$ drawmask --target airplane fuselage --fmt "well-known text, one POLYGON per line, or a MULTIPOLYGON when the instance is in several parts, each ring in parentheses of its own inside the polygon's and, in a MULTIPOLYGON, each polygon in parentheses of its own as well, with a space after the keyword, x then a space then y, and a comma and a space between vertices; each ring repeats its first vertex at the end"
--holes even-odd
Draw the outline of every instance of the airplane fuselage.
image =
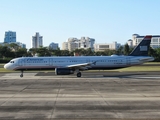
POLYGON ((64 57, 26 57, 16 58, 12 60, 4 66, 6 68, 10 70, 28 70, 49 69, 62 68, 66 68, 67 66, 79 64, 84 63, 91 63, 95 62, 95 63, 90 65, 89 67, 85 66, 84 69, 114 69, 128 67, 135 65, 138 65, 143 63, 146 62, 154 60, 154 58, 153 57, 145 56, 117 56, 112 55, 114 56, 82 56, 68 57, 70 56, 64 57))

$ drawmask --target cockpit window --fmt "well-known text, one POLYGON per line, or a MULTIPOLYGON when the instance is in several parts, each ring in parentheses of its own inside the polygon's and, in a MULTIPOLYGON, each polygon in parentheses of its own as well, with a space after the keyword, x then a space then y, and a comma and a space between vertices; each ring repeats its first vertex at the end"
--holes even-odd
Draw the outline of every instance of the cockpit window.
POLYGON ((10 63, 14 63, 14 61, 10 61, 10 63))

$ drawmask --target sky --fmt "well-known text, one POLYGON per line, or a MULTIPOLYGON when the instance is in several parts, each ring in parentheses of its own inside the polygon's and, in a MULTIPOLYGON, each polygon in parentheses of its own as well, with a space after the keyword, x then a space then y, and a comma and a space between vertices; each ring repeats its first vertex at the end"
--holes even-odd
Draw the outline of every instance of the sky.
POLYGON ((111 43, 116 40, 118 43, 125 44, 127 40, 132 38, 132 34, 147 35, 160 35, 160 0, 98 0, 0 0, 0 42, 4 42, 4 37, 5 31, 12 31, 16 32, 18 42, 25 43, 28 49, 31 48, 31 41, 36 32, 39 32, 42 37, 43 35, 43 46, 48 46, 52 42, 58 43, 60 48, 63 42, 67 41, 68 38, 73 37, 80 39, 82 36, 87 37, 94 38, 96 43, 111 43))

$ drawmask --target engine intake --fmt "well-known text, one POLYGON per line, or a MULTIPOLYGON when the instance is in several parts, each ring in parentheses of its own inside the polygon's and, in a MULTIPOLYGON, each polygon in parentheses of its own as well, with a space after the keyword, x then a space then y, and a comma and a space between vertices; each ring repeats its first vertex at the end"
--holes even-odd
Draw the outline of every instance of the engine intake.
POLYGON ((65 75, 74 74, 74 71, 72 69, 66 68, 55 68, 55 74, 58 75, 65 75))

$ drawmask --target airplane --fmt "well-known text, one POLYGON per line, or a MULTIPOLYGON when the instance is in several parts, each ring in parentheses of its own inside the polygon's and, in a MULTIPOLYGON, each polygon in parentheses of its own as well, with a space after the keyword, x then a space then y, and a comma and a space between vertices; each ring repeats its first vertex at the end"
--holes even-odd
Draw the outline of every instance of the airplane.
POLYGON ((21 71, 20 77, 23 77, 23 71, 26 70, 44 70, 42 69, 50 70, 48 69, 55 70, 55 75, 68 75, 76 73, 77 77, 81 77, 81 73, 80 71, 95 69, 102 70, 115 69, 128 67, 142 64, 145 62, 153 61, 155 59, 152 57, 148 56, 148 51, 149 49, 152 36, 148 35, 144 37, 144 38, 132 52, 127 56, 120 56, 116 55, 106 56, 78 56, 54 57, 22 57, 13 59, 8 63, 4 65, 4 68, 8 70, 17 70, 21 71))

